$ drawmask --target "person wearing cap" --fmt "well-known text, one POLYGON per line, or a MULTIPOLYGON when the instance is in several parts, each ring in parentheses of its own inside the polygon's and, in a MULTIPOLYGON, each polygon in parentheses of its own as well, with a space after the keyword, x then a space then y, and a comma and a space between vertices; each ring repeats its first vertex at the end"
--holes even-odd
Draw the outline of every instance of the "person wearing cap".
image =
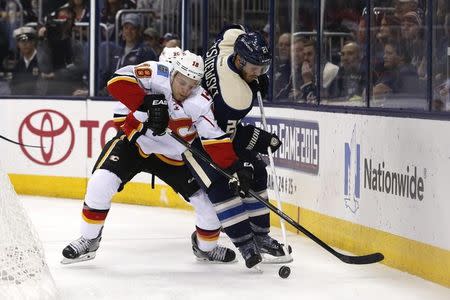
POLYGON ((19 51, 20 57, 12 71, 12 77, 10 84, 11 94, 16 95, 36 95, 41 94, 37 83, 41 72, 38 60, 37 49, 37 36, 35 28, 23 26, 13 31, 13 35, 16 40, 19 51))
POLYGON ((160 42, 160 36, 158 32, 155 28, 151 27, 149 27, 144 30, 143 35, 144 44, 148 47, 152 49, 159 56, 161 53, 163 49, 160 42))
POLYGON ((158 59, 156 53, 144 44, 142 36, 142 24, 141 15, 134 13, 127 13, 122 18, 122 40, 118 48, 114 49, 112 52, 112 62, 109 69, 104 76, 102 84, 106 87, 106 82, 113 73, 118 69, 128 65, 135 65, 147 61, 157 61, 158 59))

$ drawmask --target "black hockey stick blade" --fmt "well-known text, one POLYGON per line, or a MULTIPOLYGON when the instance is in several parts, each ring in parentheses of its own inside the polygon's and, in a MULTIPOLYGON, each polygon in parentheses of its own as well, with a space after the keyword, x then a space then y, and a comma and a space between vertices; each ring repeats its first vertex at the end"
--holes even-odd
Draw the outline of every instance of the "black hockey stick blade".
POLYGON ((30 145, 21 143, 10 139, 5 137, 6 136, 0 135, 0 138, 14 144, 26 147, 37 148, 45 148, 42 146, 30 145))
MULTIPOLYGON (((370 264, 382 261, 384 258, 383 254, 379 253, 374 253, 366 255, 358 256, 347 255, 339 252, 334 249, 298 223, 264 198, 252 190, 248 190, 250 195, 262 203, 281 218, 315 242, 327 251, 345 263, 352 264, 370 264)), ((184 146, 193 154, 201 159, 218 172, 229 179, 237 179, 234 177, 218 166, 207 156, 197 149, 192 147, 192 146, 180 137, 167 129, 167 133, 184 146)))
POLYGON ((338 253, 341 257, 338 256, 339 259, 344 262, 350 264, 370 264, 379 262, 383 260, 385 256, 381 253, 377 252, 377 253, 368 254, 368 255, 357 256, 353 256, 343 255, 339 253, 338 253))

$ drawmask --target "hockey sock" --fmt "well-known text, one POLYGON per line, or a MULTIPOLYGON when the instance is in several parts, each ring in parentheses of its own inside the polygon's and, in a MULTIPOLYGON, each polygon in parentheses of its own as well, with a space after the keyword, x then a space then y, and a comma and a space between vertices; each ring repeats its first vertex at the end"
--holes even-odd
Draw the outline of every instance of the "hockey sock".
POLYGON ((109 209, 105 209, 103 210, 90 208, 87 204, 84 203, 82 212, 81 231, 82 236, 88 239, 93 239, 98 236, 107 216, 109 209))
POLYGON ((196 230, 197 242, 199 249, 205 252, 208 252, 214 249, 217 245, 220 233, 220 228, 215 230, 208 230, 202 229, 197 226, 196 225, 196 230))
MULTIPOLYGON (((262 203, 256 199, 252 197, 247 198, 243 199, 244 205, 248 213, 252 229, 253 232, 258 235, 265 234, 269 233, 270 229, 270 210, 262 203)), ((267 191, 260 192, 260 196, 267 199, 267 191)))

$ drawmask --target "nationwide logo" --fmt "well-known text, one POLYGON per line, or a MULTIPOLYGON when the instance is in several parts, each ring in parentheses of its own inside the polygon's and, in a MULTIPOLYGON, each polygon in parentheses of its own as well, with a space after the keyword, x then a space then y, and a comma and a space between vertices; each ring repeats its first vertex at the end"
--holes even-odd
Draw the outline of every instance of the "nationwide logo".
POLYGON ((360 185, 360 156, 361 150, 360 144, 356 144, 356 124, 353 129, 351 141, 350 143, 345 143, 344 156, 345 154, 344 165, 344 199, 345 205, 352 213, 356 213, 359 208, 360 194, 361 190, 360 185))
POLYGON ((26 144, 40 145, 41 149, 29 148, 21 146, 22 151, 29 159, 38 164, 45 165, 56 165, 67 159, 73 149, 75 140, 74 129, 71 123, 67 117, 59 112, 54 110, 50 110, 43 109, 31 113, 23 120, 19 128, 19 143, 26 144))
POLYGON ((410 199, 422 201, 424 197, 424 177, 418 176, 417 173, 417 167, 414 165, 414 173, 411 167, 406 165, 406 173, 398 172, 386 169, 385 162, 377 163, 372 164, 372 159, 364 159, 364 187, 374 191, 395 195, 410 199))
MULTIPOLYGON (((274 154, 274 163, 278 166, 314 174, 318 174, 319 168, 319 126, 317 122, 305 121, 299 120, 281 119, 269 118, 267 122, 268 131, 277 135, 282 142, 281 146, 274 154)), ((255 125, 257 127, 262 128, 261 119, 254 117, 249 118, 245 118, 245 122, 255 125)))
POLYGON ((355 213, 360 207, 361 188, 361 162, 364 161, 364 168, 362 172, 364 175, 363 184, 363 188, 374 192, 392 195, 409 199, 422 201, 424 198, 426 169, 423 169, 423 176, 419 175, 417 166, 412 167, 408 164, 405 168, 405 172, 389 169, 385 161, 378 162, 371 158, 361 158, 361 148, 360 144, 356 143, 356 125, 353 129, 352 136, 350 143, 345 143, 344 156, 344 197, 345 205, 351 212, 355 213))

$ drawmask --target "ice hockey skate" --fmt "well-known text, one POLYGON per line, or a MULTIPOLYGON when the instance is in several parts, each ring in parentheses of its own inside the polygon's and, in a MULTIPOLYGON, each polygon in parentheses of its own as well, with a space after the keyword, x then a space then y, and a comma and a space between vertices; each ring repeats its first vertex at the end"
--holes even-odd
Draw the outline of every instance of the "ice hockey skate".
POLYGON ((294 261, 291 255, 292 249, 290 245, 286 247, 282 244, 281 244, 276 240, 271 237, 267 234, 262 235, 255 235, 255 240, 258 247, 262 255, 263 259, 262 263, 269 264, 286 263, 294 261), (285 253, 285 249, 287 249, 288 253, 285 253))
POLYGON ((71 243, 63 249, 62 253, 64 257, 61 263, 64 264, 70 264, 84 261, 91 260, 95 258, 97 249, 99 248, 99 244, 101 240, 101 230, 97 238, 92 239, 88 239, 81 237, 71 243))
POLYGON ((237 262, 236 255, 234 251, 228 248, 218 245, 212 250, 207 252, 201 250, 198 245, 196 233, 195 231, 191 234, 192 248, 194 254, 199 261, 206 261, 212 263, 233 263, 237 262))
POLYGON ((256 245, 255 241, 250 241, 250 242, 243 245, 238 248, 245 261, 246 267, 248 268, 252 268, 254 267, 262 261, 262 258, 259 250, 257 245, 256 245))

